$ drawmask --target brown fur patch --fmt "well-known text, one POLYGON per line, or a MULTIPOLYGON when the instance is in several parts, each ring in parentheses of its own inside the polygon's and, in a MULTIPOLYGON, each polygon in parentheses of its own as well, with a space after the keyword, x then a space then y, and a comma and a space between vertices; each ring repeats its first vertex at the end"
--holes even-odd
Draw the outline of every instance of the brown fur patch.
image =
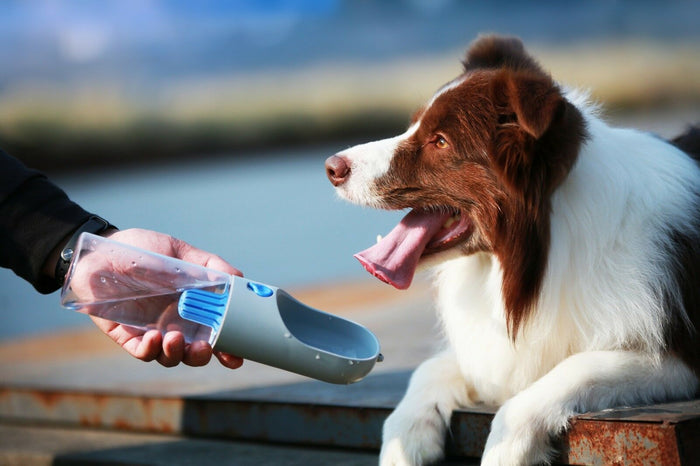
POLYGON ((468 52, 462 83, 445 91, 437 97, 429 108, 419 110, 414 117, 420 124, 419 128, 395 153, 388 174, 376 184, 389 208, 455 208, 470 216, 478 232, 461 249, 467 254, 482 251, 492 251, 501 262, 504 276, 503 289, 509 331, 513 339, 533 308, 545 273, 550 237, 550 201, 553 191, 564 179, 573 165, 586 132, 583 117, 573 105, 566 101, 552 79, 525 52, 519 39, 486 37, 477 41, 468 52), (440 135, 449 142, 448 148, 439 148, 433 143, 440 135))

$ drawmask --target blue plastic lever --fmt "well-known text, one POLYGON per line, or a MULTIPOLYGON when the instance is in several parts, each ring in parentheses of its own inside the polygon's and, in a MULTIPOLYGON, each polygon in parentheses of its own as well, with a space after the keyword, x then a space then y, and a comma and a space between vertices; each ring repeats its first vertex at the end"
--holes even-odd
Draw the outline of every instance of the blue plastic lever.
POLYGON ((191 289, 184 291, 180 297, 178 304, 178 312, 181 317, 187 320, 211 327, 216 332, 218 332, 222 323, 224 315, 226 311, 229 293, 216 293, 199 289, 191 289))

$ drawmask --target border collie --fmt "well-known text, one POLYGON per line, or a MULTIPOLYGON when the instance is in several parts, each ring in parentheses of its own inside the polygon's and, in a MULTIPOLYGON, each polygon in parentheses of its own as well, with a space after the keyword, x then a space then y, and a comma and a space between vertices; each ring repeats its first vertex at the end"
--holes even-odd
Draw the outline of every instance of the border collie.
POLYGON ((448 349, 421 364, 412 375, 405 397, 384 424, 381 465, 427 464, 441 459, 452 410, 479 404, 498 405, 481 464, 504 465, 549 462, 556 456, 551 441, 566 430, 569 418, 577 413, 615 407, 693 398, 698 393, 700 368, 700 165, 698 158, 650 134, 607 126, 582 94, 564 90, 528 55, 519 39, 488 36, 477 39, 467 51, 462 74, 442 87, 413 117, 407 132, 395 137, 352 147, 326 159, 326 172, 340 197, 358 204, 385 209, 412 209, 384 239, 356 256, 370 273, 401 290, 409 287, 417 268, 433 268, 437 307, 448 349))

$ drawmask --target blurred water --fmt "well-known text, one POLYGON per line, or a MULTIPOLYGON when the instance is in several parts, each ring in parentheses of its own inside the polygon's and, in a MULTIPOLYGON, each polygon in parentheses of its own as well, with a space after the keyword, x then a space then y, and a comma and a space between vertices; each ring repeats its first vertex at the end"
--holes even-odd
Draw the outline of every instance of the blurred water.
MULTIPOLYGON (((218 254, 238 268, 248 277, 285 288, 364 277, 366 273, 351 255, 373 243, 377 233, 387 233, 402 214, 376 211, 347 204, 336 197, 325 175, 323 161, 342 147, 329 147, 309 150, 251 154, 247 157, 223 158, 177 165, 97 171, 53 178, 55 182, 64 188, 71 198, 87 209, 105 217, 120 228, 141 227, 169 233, 201 248, 218 254)), ((0 307, 3 311, 0 340, 78 325, 85 325, 90 321, 84 316, 59 307, 58 293, 42 296, 8 270, 0 269, 0 307)))
MULTIPOLYGON (((66 190, 70 197, 87 209, 105 217, 122 229, 137 227, 166 232, 219 255, 243 271, 247 277, 286 288, 314 284, 335 283, 350 279, 371 279, 351 255, 375 242, 376 234, 386 234, 401 217, 402 213, 372 210, 352 205, 338 199, 324 173, 324 159, 344 147, 333 147, 241 154, 228 158, 224 157, 171 165, 102 170, 55 177, 54 181, 66 190)), ((90 323, 86 316, 60 308, 58 293, 46 296, 39 295, 25 282, 6 269, 0 269, 0 309, 2 313, 1 340, 90 323)), ((700 111, 695 107, 661 112, 610 116, 612 125, 634 127, 667 138, 676 136, 691 122, 700 122, 700 111)))

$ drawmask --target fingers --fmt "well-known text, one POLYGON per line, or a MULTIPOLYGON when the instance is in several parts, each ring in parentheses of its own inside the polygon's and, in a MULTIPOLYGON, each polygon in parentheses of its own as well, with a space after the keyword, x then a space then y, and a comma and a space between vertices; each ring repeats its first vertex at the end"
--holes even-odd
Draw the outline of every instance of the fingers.
MULTIPOLYGON (((185 358, 186 348, 185 339, 181 332, 167 332, 164 337, 159 330, 150 330, 139 336, 134 336, 121 343, 122 348, 136 358, 143 361, 148 362, 155 360, 165 367, 172 367, 177 366, 185 358)), ((116 343, 120 343, 119 339, 115 338, 116 343)))
POLYGON ((218 352, 213 352, 212 348, 206 341, 196 341, 186 346, 183 335, 179 332, 168 332, 163 339, 162 346, 162 352, 155 358, 159 363, 166 367, 173 367, 182 362, 188 366, 199 367, 207 365, 210 361, 213 353, 216 354, 218 360, 226 367, 232 369, 238 368, 244 363, 241 358, 226 353, 218 352))
POLYGON ((134 356, 144 361, 150 361, 155 360, 164 367, 174 367, 180 364, 181 362, 189 366, 198 367, 208 364, 211 358, 213 352, 211 347, 206 341, 197 341, 190 344, 186 344, 183 334, 177 331, 169 332, 161 337, 160 332, 154 331, 149 331, 143 335, 140 342, 136 345, 134 350, 130 351, 124 344, 124 348, 134 356))
POLYGON ((212 349, 210 345, 203 341, 196 341, 190 344, 184 354, 183 363, 189 366, 198 367, 208 364, 211 359, 212 353, 212 349))
MULTIPOLYGON (((151 330, 138 337, 132 337, 120 344, 123 348, 123 349, 136 358, 146 362, 154 360, 160 355, 162 342, 163 338, 160 332, 156 330, 151 330)), ((118 339, 114 338, 117 343, 119 343, 118 339)))
POLYGON ((236 369, 242 366, 244 360, 236 356, 220 352, 213 352, 212 348, 207 342, 201 341, 196 341, 189 345, 185 345, 184 338, 180 332, 170 332, 165 335, 162 342, 163 347, 162 351, 155 359, 162 365, 166 367, 173 367, 182 362, 188 366, 199 367, 207 365, 210 361, 213 353, 215 354, 220 363, 226 367, 232 369, 236 369))
POLYGON ((185 342, 184 335, 180 332, 169 332, 164 335, 162 342, 162 349, 156 358, 158 363, 165 367, 173 367, 178 365, 183 359, 185 352, 185 342))
MULTIPOLYGON (((213 353, 215 354, 220 363, 226 367, 232 369, 238 369, 243 363, 243 359, 226 353, 218 352, 213 352, 212 348, 206 341, 196 341, 186 346, 184 336, 179 332, 167 332, 162 340, 162 351, 154 358, 159 363, 165 367, 172 367, 176 366, 181 362, 189 366, 196 367, 206 366, 210 361, 213 353)), ((157 338, 151 338, 147 344, 153 344, 157 342, 157 338)), ((152 352, 157 351, 157 348, 150 348, 149 356, 152 352)))
MULTIPOLYGON (((120 325, 109 323, 113 325, 109 332, 102 328, 106 333, 125 350, 134 357, 145 362, 156 361, 164 367, 174 367, 181 363, 194 367, 200 367, 209 364, 213 353, 224 367, 237 370, 243 363, 243 359, 226 353, 218 352, 213 352, 211 345, 204 341, 196 341, 190 344, 186 344, 183 333, 176 331, 167 332, 164 336, 158 330, 150 330, 141 335, 128 335, 126 328, 120 325)), ((93 319, 98 324, 104 325, 110 322, 97 319, 93 319)))
POLYGON ((236 369, 242 366, 244 360, 240 357, 217 351, 215 351, 214 354, 222 365, 230 369, 236 369))
POLYGON ((206 341, 196 341, 191 344, 187 345, 184 338, 183 334, 179 332, 169 332, 164 335, 162 346, 162 350, 156 359, 159 363, 165 367, 172 367, 176 366, 181 362, 189 366, 198 367, 208 364, 212 355, 212 348, 206 341))
POLYGON ((234 369, 241 367, 243 363, 243 359, 226 353, 218 352, 213 352, 212 348, 206 341, 195 341, 189 345, 185 345, 184 338, 180 332, 168 332, 163 339, 163 350, 156 360, 165 367, 172 367, 182 362, 188 366, 199 367, 207 365, 210 361, 213 353, 216 354, 218 360, 227 368, 234 369))

